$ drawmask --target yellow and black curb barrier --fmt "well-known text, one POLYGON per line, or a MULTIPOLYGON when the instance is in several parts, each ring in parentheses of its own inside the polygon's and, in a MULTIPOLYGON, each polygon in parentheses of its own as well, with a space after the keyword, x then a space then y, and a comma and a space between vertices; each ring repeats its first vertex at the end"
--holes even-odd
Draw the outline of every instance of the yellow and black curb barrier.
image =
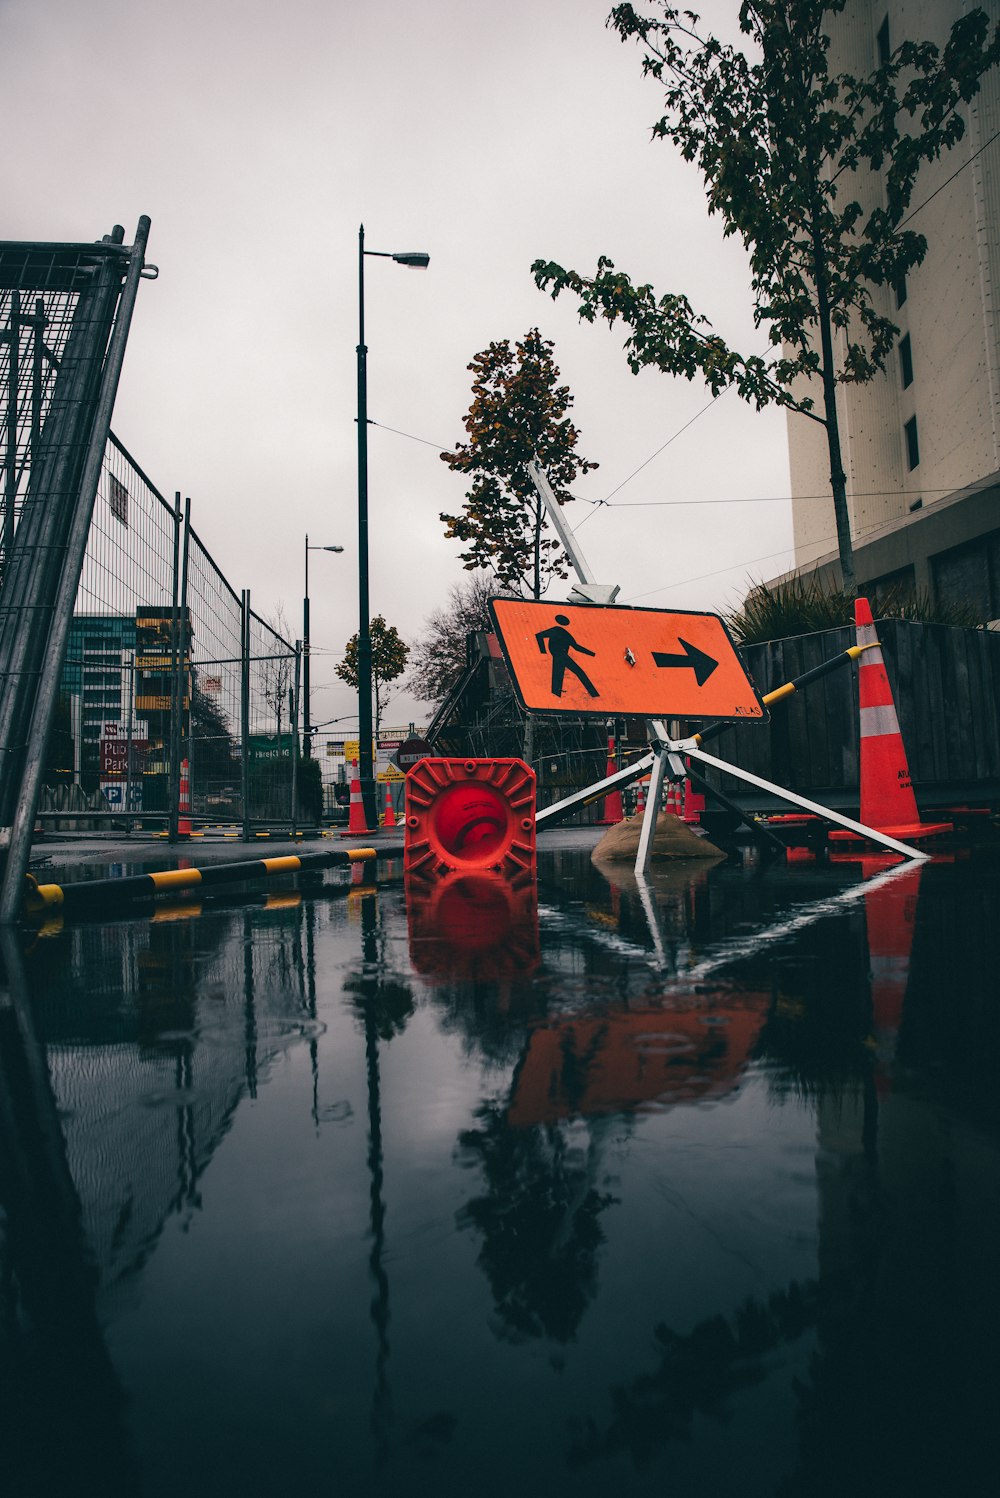
POLYGON ((30 874, 26 875, 25 911, 29 914, 48 913, 58 908, 96 910, 102 907, 112 908, 133 902, 148 901, 160 895, 196 890, 228 883, 239 883, 303 871, 347 865, 377 859, 379 851, 369 846, 346 849, 335 849, 260 859, 212 864, 201 869, 181 868, 126 877, 76 881, 65 885, 41 884, 30 874))

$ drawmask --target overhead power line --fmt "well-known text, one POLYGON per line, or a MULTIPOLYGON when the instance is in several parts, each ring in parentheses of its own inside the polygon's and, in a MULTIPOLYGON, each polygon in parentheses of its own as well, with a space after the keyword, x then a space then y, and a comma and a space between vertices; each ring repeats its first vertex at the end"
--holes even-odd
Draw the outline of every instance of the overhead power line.
POLYGON ((907 217, 901 221, 898 227, 903 227, 909 222, 958 176, 962 172, 969 166, 995 141, 1000 137, 1000 130, 997 130, 989 139, 960 166, 932 193, 925 200, 909 213, 907 217))

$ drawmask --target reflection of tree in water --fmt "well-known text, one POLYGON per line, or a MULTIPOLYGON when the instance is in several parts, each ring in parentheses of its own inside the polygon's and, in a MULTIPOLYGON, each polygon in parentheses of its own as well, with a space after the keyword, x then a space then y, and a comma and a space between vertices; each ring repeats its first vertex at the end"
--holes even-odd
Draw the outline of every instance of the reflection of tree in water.
POLYGON ((443 1033, 461 1035, 465 1054, 476 1054, 491 1065, 513 1066, 522 1054, 531 1021, 544 1015, 546 1006, 529 978, 518 982, 476 981, 435 981, 431 997, 438 1014, 438 1022, 443 1033))
POLYGON ((477 1111, 482 1127, 461 1133, 458 1154, 463 1163, 480 1166, 487 1192, 467 1204, 458 1215, 458 1227, 475 1229, 484 1239, 478 1261, 490 1282, 503 1334, 515 1341, 541 1336, 562 1343, 572 1340, 597 1286, 597 1252, 603 1240, 598 1216, 615 1198, 594 1188, 596 1146, 594 1131, 587 1154, 571 1145, 565 1129, 555 1125, 516 1130, 507 1126, 504 1105, 490 1101, 477 1111))
POLYGON ((569 1453, 570 1466, 578 1466, 626 1452, 636 1467, 643 1468, 668 1442, 690 1442, 697 1415, 724 1422, 730 1417, 729 1401, 741 1392, 762 1382, 769 1373, 768 1354, 796 1340, 816 1324, 818 1287, 793 1283, 787 1289, 772 1294, 765 1303, 749 1298, 730 1319, 720 1315, 708 1318, 683 1335, 661 1323, 654 1330, 660 1358, 659 1367, 611 1390, 612 1416, 604 1430, 593 1420, 581 1422, 569 1453))

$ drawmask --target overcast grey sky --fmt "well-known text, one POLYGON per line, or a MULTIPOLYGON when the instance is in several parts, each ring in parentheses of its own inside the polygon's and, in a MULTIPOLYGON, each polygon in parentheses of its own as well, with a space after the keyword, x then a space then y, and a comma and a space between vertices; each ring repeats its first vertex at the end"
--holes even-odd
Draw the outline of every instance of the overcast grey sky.
MULTIPOLYGON (((541 327, 574 394, 581 452, 601 466, 577 485, 583 499, 566 514, 600 579, 622 584, 622 602, 711 611, 739 601, 750 578, 769 577, 789 564, 791 531, 784 416, 751 411, 729 393, 712 405, 704 386, 626 369, 622 330, 579 324, 570 298, 554 303, 535 288, 528 267, 539 255, 590 272, 603 251, 634 277, 687 295, 740 349, 764 349, 752 325, 746 257, 706 214, 700 178, 648 130, 660 109, 660 91, 641 76, 640 54, 604 28, 611 0, 433 0, 360 4, 334 0, 0 0, 8 120, 16 122, 0 238, 91 240, 122 222, 130 241, 140 213, 152 218, 149 252, 161 279, 141 286, 113 425, 162 492, 191 495, 193 523, 231 581, 266 615, 282 602, 293 633, 300 633, 304 539, 345 545, 344 556, 311 555, 314 723, 357 711, 332 668, 357 622, 356 426, 357 230, 363 220, 369 249, 429 251, 430 269, 416 272, 379 259, 365 262, 370 432, 371 604, 412 641, 464 572, 437 516, 460 506, 464 486, 427 444, 454 445, 470 400, 469 359, 491 341, 541 327)), ((397 692, 386 721, 426 720, 428 708, 397 692)), ((702 15, 731 31, 737 0, 705 0, 702 15)))

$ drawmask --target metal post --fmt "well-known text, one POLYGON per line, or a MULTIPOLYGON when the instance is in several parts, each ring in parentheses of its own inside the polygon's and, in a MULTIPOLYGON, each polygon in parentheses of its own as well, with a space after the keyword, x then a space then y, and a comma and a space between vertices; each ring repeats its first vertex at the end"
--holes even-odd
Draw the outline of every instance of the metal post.
POLYGON ((307 759, 311 757, 310 675, 310 613, 308 571, 308 561, 309 545, 307 532, 305 538, 304 569, 303 628, 302 648, 303 740, 303 757, 307 759))
POLYGON ((301 642, 295 642, 294 686, 290 692, 291 746, 291 834, 294 839, 297 830, 298 760, 298 732, 300 689, 300 670, 302 658, 301 642))
POLYGON ((170 652, 172 661, 170 727, 167 794, 168 806, 168 841, 175 842, 178 835, 180 766, 181 674, 180 615, 181 529, 182 525, 181 494, 177 490, 174 504, 173 575, 170 640, 170 652))
MULTIPOLYGON (((184 733, 185 695, 188 703, 188 738, 190 751, 191 715, 191 684, 190 667, 191 645, 189 626, 189 567, 191 527, 190 523, 191 503, 190 497, 185 497, 182 547, 180 605, 179 618, 179 710, 178 745, 183 746, 184 733)), ((191 761, 189 757, 188 774, 189 797, 188 804, 189 813, 193 805, 191 797, 191 761)), ((178 764, 178 813, 180 792, 180 758, 178 764)))
POLYGON ((640 832, 634 869, 636 875, 645 876, 648 872, 659 809, 662 797, 662 789, 667 769, 667 756, 662 751, 654 755, 647 801, 640 832))
POLYGON ((36 460, 40 444, 43 373, 44 330, 47 324, 43 300, 40 296, 35 302, 35 315, 33 321, 32 370, 31 424, 30 431, 30 454, 32 466, 36 460))
POLYGON ((359 703, 359 773, 366 823, 369 827, 378 827, 373 778, 372 747, 372 670, 370 620, 368 532, 367 376, 364 316, 364 224, 359 229, 358 285, 359 289, 359 334, 357 350, 358 518, 359 556, 359 621, 357 663, 359 703))
POLYGON ((80 692, 71 696, 71 731, 73 739, 73 785, 81 786, 82 762, 82 704, 83 682, 83 667, 81 662, 81 677, 80 692))
POLYGON ((249 773, 250 677, 250 595, 248 590, 243 590, 241 596, 241 734, 242 744, 241 767, 241 788, 243 807, 243 841, 250 841, 249 773))
POLYGON ((134 716, 134 694, 135 652, 132 651, 126 667, 128 674, 128 700, 127 723, 126 762, 125 834, 130 835, 132 824, 131 819, 134 716))
POLYGON ((0 534, 0 578, 2 578, 8 557, 14 525, 17 478, 17 454, 20 318, 20 293, 17 289, 11 291, 11 303, 9 337, 9 385, 5 463, 5 487, 2 526, 0 534))

